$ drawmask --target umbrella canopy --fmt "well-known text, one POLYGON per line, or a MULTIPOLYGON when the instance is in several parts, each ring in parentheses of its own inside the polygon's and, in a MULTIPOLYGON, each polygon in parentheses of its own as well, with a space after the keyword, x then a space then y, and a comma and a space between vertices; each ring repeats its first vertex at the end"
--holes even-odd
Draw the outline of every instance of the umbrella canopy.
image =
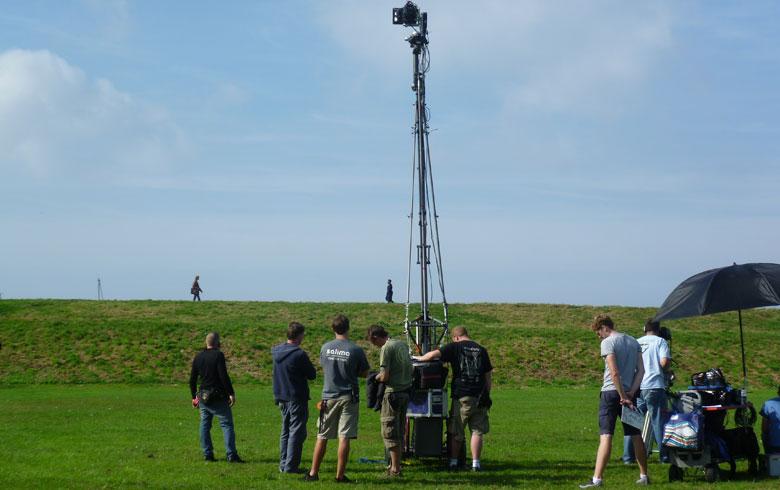
POLYGON ((706 315, 720 312, 735 311, 765 306, 780 305, 780 264, 768 263, 748 263, 704 271, 685 280, 671 292, 656 314, 654 320, 658 321, 706 315))
POLYGON ((742 320, 741 310, 767 306, 780 305, 780 264, 768 263, 748 263, 704 271, 685 280, 672 291, 655 315, 654 321, 669 320, 732 311, 739 312, 740 344, 742 357, 743 383, 746 383, 746 369, 742 320))

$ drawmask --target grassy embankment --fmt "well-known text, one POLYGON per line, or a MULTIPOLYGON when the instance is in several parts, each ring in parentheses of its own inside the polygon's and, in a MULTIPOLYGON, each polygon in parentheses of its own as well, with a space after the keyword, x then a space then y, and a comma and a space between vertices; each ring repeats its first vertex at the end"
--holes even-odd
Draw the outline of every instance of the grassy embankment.
MULTIPOLYGON (((269 391, 270 346, 283 340, 285 323, 295 318, 309 327, 306 348, 311 352, 332 335, 327 327, 330 316, 340 311, 351 317, 357 335, 370 323, 380 321, 395 325, 404 313, 402 305, 350 304, 135 302, 4 300, 0 302, 0 397, 5 405, 4 444, 0 446, 0 486, 11 488, 96 488, 100 487, 189 488, 306 488, 298 478, 277 473, 278 413, 269 391), (240 397, 235 409, 238 446, 248 465, 202 464, 197 446, 197 413, 190 408, 185 384, 191 359, 211 328, 223 333, 230 368, 240 397)), ((623 329, 635 334, 653 310, 615 307, 600 308, 548 305, 472 305, 452 306, 452 324, 468 325, 476 338, 490 349, 498 380, 483 460, 487 473, 444 473, 436 461, 411 460, 402 483, 381 481, 381 465, 359 464, 359 457, 381 458, 377 413, 361 409, 360 437, 353 446, 348 475, 370 485, 442 488, 479 486, 541 488, 572 487, 591 475, 597 440, 597 388, 602 365, 597 352, 598 340, 586 326, 596 312, 609 311, 623 329)), ((685 379, 689 374, 718 364, 735 383, 741 370, 735 313, 671 323, 678 374, 685 379)), ((758 403, 771 395, 779 373, 780 310, 759 310, 745 313, 748 366, 752 386, 764 386, 750 397, 758 403)), ((613 462, 606 473, 609 486, 633 488, 637 469, 613 462)), ((776 488, 777 481, 748 479, 743 461, 737 480, 717 485, 721 488, 776 488)), ((323 484, 328 484, 334 470, 335 448, 331 448, 322 469, 323 484)), ((666 467, 653 463, 649 471, 656 484, 666 481, 666 467)), ((690 472, 681 488, 698 488, 703 484, 701 473, 690 472)), ((312 436, 303 448, 306 466, 312 450, 312 436)), ((213 434, 218 455, 223 450, 217 426, 213 434)), ((612 461, 621 454, 617 436, 612 461)), ((376 363, 376 349, 370 348, 371 362, 376 363)))
MULTIPOLYGON (((0 304, 0 384, 58 383, 185 383, 191 361, 208 330, 220 330, 232 377, 239 383, 269 383, 271 371, 270 347, 283 340, 287 322, 298 319, 308 327, 305 348, 315 354, 323 341, 331 338, 329 319, 340 311, 352 319, 353 335, 365 348, 370 347, 362 338, 366 326, 377 321, 391 326, 391 333, 400 334, 404 307, 398 304, 337 303, 225 302, 118 301, 2 300, 0 304)), ((602 365, 598 357, 598 339, 586 326, 596 313, 610 312, 620 329, 639 337, 643 322, 655 312, 650 308, 640 308, 521 304, 453 304, 450 309, 451 325, 467 325, 474 338, 488 348, 496 369, 494 378, 499 386, 591 386, 599 382, 602 365)), ((668 322, 673 334, 673 349, 678 377, 686 384, 689 374, 719 365, 734 385, 742 378, 737 313, 725 314, 668 322)), ((744 311, 745 341, 750 387, 772 388, 780 381, 780 309, 744 311)), ((377 360, 376 349, 367 349, 374 366, 377 360)))

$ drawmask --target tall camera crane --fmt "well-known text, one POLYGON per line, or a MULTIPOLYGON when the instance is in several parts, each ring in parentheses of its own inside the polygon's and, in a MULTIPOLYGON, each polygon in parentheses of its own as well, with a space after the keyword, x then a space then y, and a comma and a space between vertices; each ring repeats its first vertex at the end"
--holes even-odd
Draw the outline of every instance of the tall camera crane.
MULTIPOLYGON (((413 352, 417 354, 425 354, 438 347, 448 332, 448 307, 445 293, 434 187, 430 161, 428 112, 425 99, 426 95, 425 76, 429 67, 427 13, 423 12, 411 0, 401 8, 393 9, 393 23, 413 28, 413 33, 405 39, 413 50, 413 78, 412 89, 416 95, 414 128, 414 149, 412 161, 412 179, 407 286, 407 294, 404 325, 406 337, 413 352), (410 320, 413 246, 415 235, 414 225, 415 197, 417 205, 418 228, 417 261, 420 272, 420 315, 410 320), (431 315, 432 283, 431 257, 434 263, 442 300, 443 319, 437 319, 431 315)), ((408 430, 404 446, 406 453, 419 457, 432 456, 445 456, 447 451, 443 438, 443 431, 447 410, 446 370, 440 360, 429 362, 415 362, 412 392, 407 411, 408 430)))
POLYGON ((410 237, 407 282, 407 296, 404 325, 407 338, 413 345, 413 349, 418 354, 424 354, 438 347, 442 340, 448 334, 448 307, 445 293, 437 214, 428 140, 429 136, 428 111, 425 99, 426 93, 425 76, 429 68, 427 12, 423 12, 411 0, 403 7, 393 9, 393 23, 413 28, 414 32, 406 39, 413 51, 413 77, 412 90, 416 93, 415 120, 413 129, 414 143, 411 206, 409 217, 410 221, 410 237), (409 314, 411 299, 412 259, 413 255, 415 198, 417 199, 418 231, 419 241, 416 248, 418 265, 420 270, 420 315, 411 320, 409 314), (432 253, 442 301, 443 319, 433 318, 430 311, 432 287, 431 255, 432 253))

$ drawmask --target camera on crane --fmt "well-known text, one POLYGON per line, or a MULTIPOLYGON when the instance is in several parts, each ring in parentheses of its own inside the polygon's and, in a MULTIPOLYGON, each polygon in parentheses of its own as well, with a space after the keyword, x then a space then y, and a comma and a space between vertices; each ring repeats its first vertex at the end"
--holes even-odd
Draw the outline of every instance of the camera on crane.
POLYGON ((408 27, 413 26, 418 26, 421 20, 420 9, 413 2, 409 1, 402 8, 393 8, 393 24, 399 25, 403 25, 408 27))

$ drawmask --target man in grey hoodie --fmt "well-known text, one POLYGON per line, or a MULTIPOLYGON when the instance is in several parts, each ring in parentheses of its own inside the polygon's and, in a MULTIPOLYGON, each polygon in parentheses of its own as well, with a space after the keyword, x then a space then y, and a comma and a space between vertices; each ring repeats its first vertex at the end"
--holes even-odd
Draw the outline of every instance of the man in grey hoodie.
POLYGON ((305 327, 297 322, 290 322, 287 331, 287 342, 276 346, 272 347, 273 367, 273 384, 274 398, 281 411, 282 420, 280 442, 280 458, 279 471, 286 473, 302 473, 305 471, 299 468, 304 440, 307 438, 307 431, 309 391, 308 380, 316 379, 316 371, 308 356, 300 347, 304 337, 305 327))

